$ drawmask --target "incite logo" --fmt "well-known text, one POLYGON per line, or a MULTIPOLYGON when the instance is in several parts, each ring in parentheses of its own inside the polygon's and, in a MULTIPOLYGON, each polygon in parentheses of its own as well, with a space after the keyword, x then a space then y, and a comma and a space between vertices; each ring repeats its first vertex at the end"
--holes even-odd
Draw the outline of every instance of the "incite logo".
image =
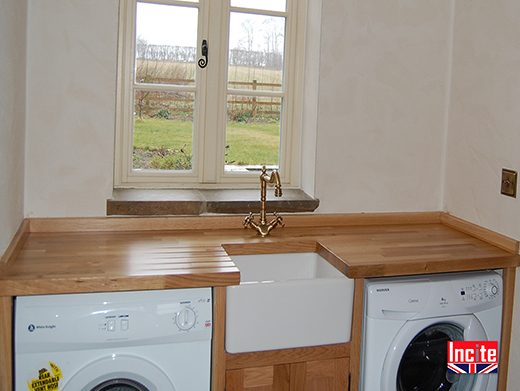
POLYGON ((455 373, 498 373, 498 345, 497 341, 448 341, 448 362, 447 366, 448 372, 455 373))

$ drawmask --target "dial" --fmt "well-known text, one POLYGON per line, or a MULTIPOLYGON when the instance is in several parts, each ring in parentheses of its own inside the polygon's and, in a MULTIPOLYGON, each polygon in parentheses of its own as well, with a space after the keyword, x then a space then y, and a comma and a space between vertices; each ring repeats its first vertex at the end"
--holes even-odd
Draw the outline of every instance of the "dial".
POLYGON ((497 295, 499 292, 499 290, 498 285, 490 281, 486 288, 486 291, 488 295, 492 297, 497 295))
POLYGON ((195 312, 192 308, 186 307, 181 310, 176 314, 175 321, 176 325, 182 330, 188 330, 192 328, 195 324, 196 320, 197 317, 195 312))

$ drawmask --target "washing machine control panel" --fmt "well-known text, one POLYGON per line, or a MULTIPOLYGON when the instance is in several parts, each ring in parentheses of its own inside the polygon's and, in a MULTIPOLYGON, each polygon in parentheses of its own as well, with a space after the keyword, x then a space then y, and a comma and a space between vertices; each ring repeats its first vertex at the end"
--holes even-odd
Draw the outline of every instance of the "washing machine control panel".
POLYGON ((211 288, 196 288, 171 290, 132 292, 119 292, 67 295, 37 296, 16 298, 16 315, 17 319, 16 334, 19 349, 50 351, 72 344, 81 345, 77 348, 88 348, 103 343, 112 343, 118 345, 143 345, 145 340, 155 343, 171 343, 210 339, 212 334, 212 313, 213 309, 211 288))
POLYGON ((404 320, 421 318, 426 313, 430 316, 443 316, 462 313, 482 311, 502 305, 502 280, 500 275, 494 272, 487 271, 473 272, 427 275, 397 278, 377 278, 366 280, 365 295, 365 313, 367 317, 386 319, 399 319, 404 320))
POLYGON ((116 306, 110 306, 103 311, 97 311, 91 312, 84 316, 79 327, 89 333, 96 328, 102 338, 105 332, 108 339, 124 339, 151 328, 155 328, 154 334, 158 336, 162 333, 173 334, 212 328, 211 312, 207 311, 211 309, 211 297, 204 297, 187 300, 175 300, 168 302, 126 304, 124 309, 116 306))
POLYGON ((490 279, 475 281, 470 281, 466 284, 461 284, 460 292, 460 296, 461 300, 466 302, 469 301, 478 302, 484 300, 493 300, 499 298, 501 295, 500 283, 495 277, 490 279))

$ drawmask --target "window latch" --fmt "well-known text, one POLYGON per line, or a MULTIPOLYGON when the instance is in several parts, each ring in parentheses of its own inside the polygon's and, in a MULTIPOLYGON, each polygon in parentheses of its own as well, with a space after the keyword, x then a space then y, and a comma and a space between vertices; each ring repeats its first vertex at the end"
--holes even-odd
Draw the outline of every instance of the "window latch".
POLYGON ((200 58, 198 62, 198 64, 200 68, 204 68, 207 66, 208 60, 208 48, 207 41, 203 39, 201 48, 202 56, 205 58, 200 58))

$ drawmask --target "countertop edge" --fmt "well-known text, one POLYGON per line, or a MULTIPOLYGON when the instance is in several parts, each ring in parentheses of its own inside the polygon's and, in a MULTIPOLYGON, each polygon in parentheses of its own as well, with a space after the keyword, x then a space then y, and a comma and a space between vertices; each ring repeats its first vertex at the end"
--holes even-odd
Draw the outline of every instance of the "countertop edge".
POLYGON ((21 280, 11 279, 0 279, 0 296, 43 295, 52 294, 89 293, 119 291, 135 291, 137 286, 142 290, 186 289, 193 288, 238 285, 240 281, 240 272, 236 269, 232 271, 216 271, 212 272, 166 275, 134 276, 121 276, 62 278, 25 279, 21 280))

